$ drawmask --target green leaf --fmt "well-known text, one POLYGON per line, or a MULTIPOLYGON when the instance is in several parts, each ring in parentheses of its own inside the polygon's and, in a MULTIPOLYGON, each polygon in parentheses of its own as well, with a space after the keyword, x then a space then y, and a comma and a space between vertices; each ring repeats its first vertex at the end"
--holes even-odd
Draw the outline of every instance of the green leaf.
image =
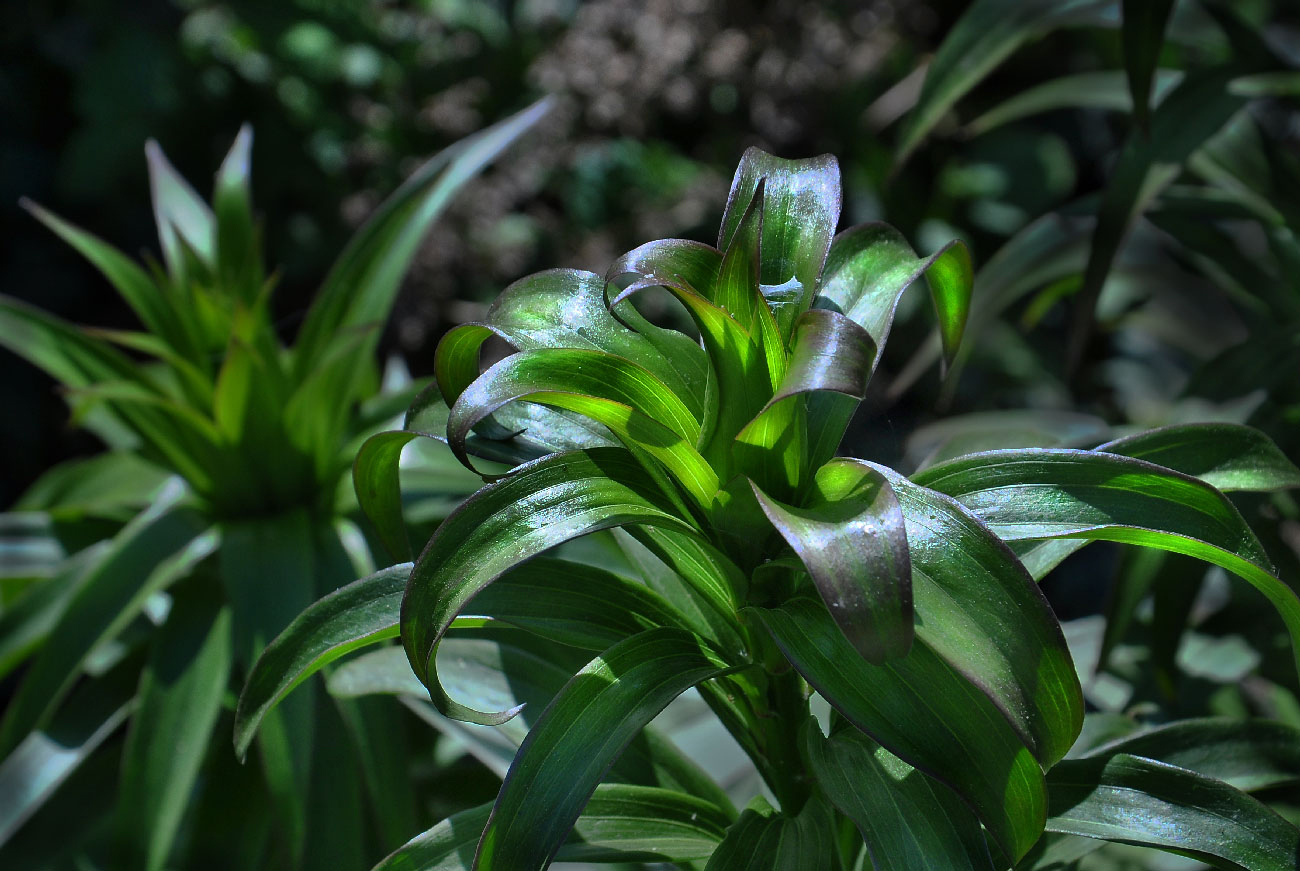
POLYGON ((151 139, 146 142, 145 152, 149 171, 154 214, 163 255, 173 281, 180 285, 185 284, 188 273, 187 258, 196 255, 206 266, 213 264, 215 238, 213 213, 189 184, 172 166, 156 141, 151 139))
POLYGON ((906 455, 918 469, 966 454, 985 450, 1028 447, 1083 447, 1095 444, 1112 433, 1110 427, 1102 418, 1074 411, 1037 409, 979 412, 949 416, 914 429, 907 439, 906 455))
POLYGON ((245 123, 241 128, 229 152, 217 172, 213 200, 215 216, 215 261, 218 279, 223 290, 246 305, 253 305, 262 289, 261 267, 249 189, 250 157, 253 129, 245 123))
MULTIPOLYGON (((0 763, 0 844, 5 844, 19 827, 41 807, 67 778, 73 774, 124 722, 133 708, 134 675, 127 674, 127 668, 119 667, 100 679, 88 682, 74 693, 68 702, 45 728, 29 733, 0 763)), ((79 810, 84 813, 86 796, 79 801, 79 810)))
POLYGON ((641 729, 673 699, 691 686, 735 669, 691 634, 677 629, 652 629, 616 644, 575 675, 529 732, 506 778, 478 848, 476 868, 520 871, 549 865, 606 770, 641 729))
POLYGON ((1206 718, 1181 721, 1159 726, 1111 741, 1088 752, 1084 758, 1107 757, 1120 753, 1142 757, 1186 769, 1248 792, 1296 783, 1300 778, 1300 728, 1282 723, 1252 719, 1206 718))
POLYGON ((339 589, 311 605, 265 648, 250 671, 239 700, 235 720, 234 739, 236 753, 242 758, 247 752, 262 720, 276 704, 311 674, 350 651, 397 636, 397 616, 411 565, 403 564, 390 567, 339 589))
POLYGON ((793 396, 820 391, 830 391, 860 400, 865 397, 867 384, 877 356, 877 346, 869 333, 850 318, 837 312, 823 309, 811 309, 800 316, 795 325, 789 356, 788 368, 766 408, 793 396))
POLYGON ((786 657, 811 685, 852 723, 903 760, 953 788, 975 811, 1005 852, 1017 859, 1025 854, 1040 836, 1048 802, 1040 764, 988 698, 923 644, 915 644, 908 656, 876 667, 864 661, 840 633, 821 602, 799 597, 773 609, 749 608, 742 613, 753 617, 770 633, 786 657))
POLYGON ((132 452, 110 452, 90 457, 61 463, 46 471, 14 504, 14 511, 46 511, 59 520, 72 519, 87 515, 127 519, 152 502, 155 494, 165 482, 169 473, 132 452))
POLYGON ((1149 135, 1133 130, 1118 158, 1100 205, 1070 335, 1069 359, 1074 366, 1082 359, 1091 330, 1097 299, 1130 225, 1160 191, 1176 178, 1190 155, 1229 121, 1248 101, 1228 92, 1227 85, 1236 71, 1229 68, 1191 71, 1168 95, 1152 115, 1149 135))
POLYGON ((400 457, 404 447, 421 434, 404 430, 379 433, 369 438, 358 451, 352 467, 353 483, 360 508, 373 525, 381 541, 392 556, 400 560, 411 560, 412 552, 403 516, 399 474, 400 457))
POLYGON ((28 732, 46 725, 74 682, 94 647, 118 634, 141 610, 147 598, 187 573, 217 547, 217 537, 201 514, 181 500, 183 491, 178 482, 161 493, 155 505, 123 529, 114 539, 111 551, 98 561, 50 633, 59 643, 46 645, 33 661, 0 723, 0 752, 11 751, 28 732))
MULTIPOLYGON (((1125 72, 1116 69, 1061 76, 1016 92, 966 125, 966 132, 972 136, 981 135, 1003 125, 1045 112, 1066 108, 1104 110, 1127 113, 1133 110, 1133 99, 1125 72)), ((1149 101, 1158 104, 1165 94, 1183 78, 1182 70, 1156 69, 1153 74, 1149 101)))
MULTIPOLYGON (((411 260, 429 228, 460 189, 550 111, 549 100, 541 100, 518 113, 457 143, 430 159, 393 193, 350 241, 333 266, 304 321, 295 348, 295 371, 300 379, 317 367, 333 337, 343 328, 384 322, 411 260)), ((359 349, 358 357, 370 354, 368 344, 363 355, 359 349)))
POLYGON ((760 238, 746 241, 744 246, 755 245, 756 250, 748 253, 758 260, 758 275, 781 337, 787 340, 798 317, 811 306, 842 207, 839 164, 831 154, 800 160, 784 160, 752 146, 744 153, 735 174, 720 229, 718 248, 726 252, 742 229, 744 217, 754 201, 761 204, 760 238))
POLYGON ((1044 596, 1005 545, 958 502, 912 482, 885 467, 871 464, 890 484, 903 512, 911 563, 913 602, 917 618, 916 641, 932 650, 982 692, 1005 717, 1045 767, 1065 756, 1080 731, 1083 715, 1082 690, 1062 632, 1044 596))
POLYGON ((1154 74, 1164 42, 1165 30, 1174 5, 1172 0, 1122 0, 1122 42, 1125 67, 1131 96, 1135 124, 1144 134, 1148 132, 1151 96, 1154 74))
POLYGON ((1048 775, 1051 803, 1047 826, 1049 831, 1152 847, 1199 858, 1221 868, 1249 871, 1294 871, 1300 851, 1300 831, 1257 800, 1223 783, 1171 765, 1119 752, 1112 756, 1066 761, 1055 766, 1048 775))
POLYGON ((912 644, 913 628, 911 568, 903 515, 889 482, 876 471, 846 459, 829 463, 818 470, 809 500, 799 507, 780 504, 755 488, 755 494, 768 519, 801 559, 838 628, 863 657, 876 664, 906 655, 912 644))
POLYGON ((1203 423, 1168 426, 1118 439, 1099 446, 1096 450, 1136 458, 1198 478, 1221 491, 1267 491, 1300 487, 1300 471, 1265 433, 1251 427, 1224 423, 1203 423))
POLYGON ((984 521, 1000 537, 1008 541, 1056 539, 1108 540, 1153 547, 1193 556, 1236 573, 1257 588, 1274 604, 1288 629, 1300 665, 1300 597, 1277 578, 1261 545, 1230 501, 1207 483, 1144 461, 1098 452, 1041 449, 975 454, 932 467, 914 476, 917 482, 955 497, 984 521))
POLYGON ((115 248, 89 233, 67 222, 36 204, 22 199, 20 204, 42 223, 86 258, 110 283, 149 331, 167 340, 175 347, 183 340, 179 325, 165 297, 147 273, 115 248))
POLYGON ((812 721, 803 728, 803 746, 810 769, 818 784, 838 810, 852 820, 866 842, 874 871, 907 871, 927 867, 942 868, 946 871, 993 871, 993 865, 978 819, 950 790, 898 759, 858 730, 844 727, 826 738, 812 721))
POLYGON ((822 869, 836 868, 837 850, 834 819, 827 804, 819 797, 811 798, 796 816, 777 812, 762 797, 756 797, 745 810, 738 821, 732 825, 706 865, 706 871, 778 871, 789 868, 822 869))
POLYGON ((606 297, 606 281, 594 273, 556 268, 538 273, 512 283, 495 301, 481 324, 458 327, 466 336, 456 343, 454 355, 440 346, 437 358, 439 383, 452 402, 478 373, 477 351, 487 329, 521 351, 556 348, 602 351, 631 360, 655 374, 699 420, 703 410, 700 404, 708 363, 700 348, 683 334, 651 325, 625 305, 614 315, 606 297), (456 374, 453 379, 448 368, 454 360, 456 374))
POLYGON ((511 567, 555 545, 590 532, 630 524, 662 525, 689 533, 694 529, 675 513, 675 507, 641 465, 626 450, 603 448, 553 455, 518 468, 511 476, 480 490, 442 523, 415 564, 402 608, 401 636, 414 670, 430 690, 431 698, 444 714, 471 722, 494 724, 510 718, 515 712, 484 713, 459 705, 440 690, 434 659, 438 642, 467 601, 511 567))
POLYGON ((502 359, 460 394, 448 417, 448 442, 460 460, 471 468, 464 442, 472 428, 508 402, 524 399, 573 411, 607 426, 631 449, 644 451, 665 465, 702 508, 709 508, 719 485, 715 472, 694 448, 700 433, 700 422, 676 396, 648 370, 622 357, 598 351, 551 348, 524 351, 502 359))
POLYGON ((98 565, 113 549, 111 541, 101 541, 64 560, 54 576, 35 583, 24 591, 19 598, 0 612, 0 676, 6 675, 38 648, 45 643, 70 602, 74 600, 89 579, 93 578, 98 565))
POLYGON ((119 826, 126 863, 150 871, 163 868, 193 793, 227 685, 233 655, 229 610, 222 608, 219 595, 189 596, 178 596, 167 621, 154 642, 148 666, 141 676, 138 707, 133 717, 122 759, 122 779, 118 803, 119 826))
POLYGON ((1115 0, 977 0, 970 4, 948 33, 930 65, 919 97, 900 139, 895 158, 896 166, 900 166, 957 101, 972 89, 1023 44, 1060 27, 1098 23, 1113 7, 1115 0))
MULTIPOLYGON (((604 783, 599 784, 576 823, 569 842, 558 851, 559 861, 609 861, 662 858, 668 861, 688 861, 706 856, 721 839, 727 820, 709 803, 677 792, 647 787, 604 783)), ((476 848, 493 806, 487 804, 456 814, 408 842, 377 865, 372 871, 471 871, 476 848)))

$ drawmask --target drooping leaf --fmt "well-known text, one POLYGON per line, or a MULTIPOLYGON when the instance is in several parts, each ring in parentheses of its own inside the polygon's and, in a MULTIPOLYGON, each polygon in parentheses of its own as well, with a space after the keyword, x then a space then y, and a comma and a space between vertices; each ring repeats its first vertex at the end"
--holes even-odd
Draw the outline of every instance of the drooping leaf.
POLYGON ((532 127, 550 110, 549 100, 541 100, 518 113, 457 143, 430 159, 381 205, 375 214, 350 241, 333 266, 305 319, 295 347, 295 370, 300 378, 315 368, 333 338, 343 328, 384 321, 409 264, 425 234, 455 194, 484 167, 532 127))
POLYGON ((452 408, 448 421, 448 442, 463 464, 470 465, 464 442, 475 425, 509 402, 524 399, 573 411, 608 426, 632 450, 643 450, 664 465, 703 508, 709 507, 718 488, 717 475, 695 448, 701 425, 687 406, 648 370, 619 356, 597 351, 550 348, 519 352, 501 360, 463 391, 452 408))
POLYGON ((94 573, 99 562, 112 552, 112 544, 106 540, 90 546, 61 562, 57 574, 26 589, 18 599, 0 612, 0 676, 8 674, 30 654, 44 643, 67 607, 94 573))
POLYGON ((1244 791, 1254 791, 1294 783, 1300 780, 1300 728, 1282 723, 1263 720, 1241 720, 1225 718, 1206 718, 1179 721, 1141 731, 1106 743, 1089 751, 1084 758, 1107 757, 1121 753, 1142 757, 1186 769, 1244 791))
MULTIPOLYGON (((1073 108, 1130 112, 1134 105, 1126 73, 1119 69, 1066 75, 1020 90, 967 124, 965 129, 972 136, 981 135, 1006 124, 1044 112, 1067 108, 1073 108)), ((1168 91, 1182 79, 1182 70, 1156 69, 1153 74, 1149 102, 1158 103, 1168 91)))
POLYGON ((905 871, 925 867, 943 868, 952 871, 993 871, 993 864, 978 820, 952 791, 898 759, 858 730, 850 728, 840 729, 826 739, 812 721, 803 728, 803 748, 814 778, 840 812, 849 817, 860 831, 870 853, 871 867, 878 871, 905 871))
POLYGON ((1265 433, 1251 427, 1222 423, 1176 425, 1154 429, 1105 443, 1095 450, 1141 459, 1201 479, 1222 492, 1241 491, 1265 491, 1300 487, 1300 471, 1265 433))
POLYGON ((731 826, 705 866, 706 871, 776 871, 787 868, 825 869, 835 867, 838 848, 835 840, 834 819, 826 802, 818 797, 811 798, 795 816, 778 812, 759 796, 745 810, 738 821, 731 826))
POLYGON ((148 597, 183 575, 216 548, 217 537, 202 514, 182 500, 183 491, 178 482, 161 493, 157 503, 131 523, 115 538, 111 549, 91 570, 51 631, 60 643, 46 646, 33 661, 0 723, 0 752, 10 752, 27 733, 48 723, 96 645, 116 635, 139 613, 148 597))
POLYGON ((229 610, 222 608, 218 595, 179 596, 153 646, 149 664, 141 677, 138 706, 133 716, 122 763, 123 776, 119 794, 118 819, 124 862, 149 871, 164 868, 186 809, 191 803, 196 782, 227 685, 233 654, 229 610))
POLYGON ((802 597, 771 609, 745 609, 771 634, 784 654, 811 685, 853 724, 902 759, 953 788, 971 806, 1007 854, 1019 859, 1040 836, 1047 805, 1046 789, 1038 762, 987 697, 922 644, 915 644, 908 656, 876 667, 864 662, 838 631, 821 602, 802 597))
POLYGON ((787 340, 798 317, 811 306, 838 220, 841 204, 841 190, 839 164, 831 154, 802 160, 784 160, 752 147, 744 152, 733 180, 719 234, 718 248, 726 252, 742 227, 744 217, 752 202, 761 196, 761 235, 751 256, 758 258, 758 275, 781 337, 787 340))
POLYGON ((674 629, 652 629, 616 644, 575 675, 529 732, 506 778, 478 847, 476 868, 521 871, 545 868, 555 855, 601 778, 629 741, 674 698, 691 686, 734 669, 692 634, 674 629))
POLYGON ((909 117, 896 152, 895 164, 900 166, 956 102, 973 88, 1024 43, 1060 27, 1099 23, 1115 8, 1113 0, 978 0, 969 5, 945 38, 929 67, 920 95, 909 117))
POLYGON ((1153 847, 1196 857, 1222 868, 1250 871, 1294 871, 1300 851, 1300 830, 1258 801, 1228 785, 1175 766, 1123 753, 1058 763, 1047 775, 1051 801, 1047 827, 1049 831, 1153 847))
POLYGON ((977 412, 946 417, 915 429, 906 440, 906 455, 914 468, 922 468, 947 459, 984 450, 1026 447, 1087 447, 1105 439, 1112 431, 1104 420, 1093 415, 1072 411, 1043 409, 977 412))
POLYGON ((862 656, 874 664, 905 655, 911 647, 913 632, 911 568, 903 514, 888 482, 876 471, 849 460, 831 461, 818 470, 809 501, 798 507, 777 503, 756 488, 754 492, 768 518, 802 560, 838 628, 862 656))
POLYGON ((917 643, 927 646, 981 691, 1007 719, 1045 767, 1064 756, 1080 731, 1083 715, 1082 690, 1061 629, 1042 594, 1005 545, 969 512, 954 500, 912 482, 883 466, 871 464, 890 484, 903 513, 910 556, 917 643))
POLYGON ((1099 452, 1042 449, 974 454, 931 467, 915 476, 916 482, 951 495, 978 515, 1000 537, 1010 542, 1054 539, 1108 540, 1159 548, 1193 556, 1235 572, 1261 591, 1277 609, 1290 634, 1300 664, 1300 597, 1277 577, 1261 545, 1230 501, 1215 489, 1200 480, 1140 460, 1099 452))
POLYGON ((598 530, 638 523, 667 526, 691 533, 692 527, 680 517, 662 489, 626 450, 605 448, 549 456, 518 468, 511 476, 481 490, 443 522, 415 564, 402 608, 401 635, 415 672, 425 682, 434 701, 445 714, 469 721, 490 724, 508 719, 512 712, 489 713, 474 711, 451 700, 440 691, 434 660, 437 643, 465 602, 514 565, 559 543, 598 530))

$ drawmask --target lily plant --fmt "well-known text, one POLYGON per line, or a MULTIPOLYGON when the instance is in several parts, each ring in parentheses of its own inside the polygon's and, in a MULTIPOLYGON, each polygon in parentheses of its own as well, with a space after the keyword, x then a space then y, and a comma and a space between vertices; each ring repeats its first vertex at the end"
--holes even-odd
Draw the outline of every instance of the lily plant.
MULTIPOLYGON (((240 770, 212 752, 211 736, 228 732, 233 694, 264 645, 315 599, 375 567, 346 478, 357 445, 392 422, 418 391, 408 384, 382 391, 376 351, 381 330, 421 239, 455 193, 537 121, 547 109, 542 103, 454 145, 421 166, 344 247, 291 344, 281 342, 270 302, 277 276, 266 273, 250 193, 251 128, 243 128, 218 171, 210 205, 176 172, 155 142, 146 148, 162 261, 140 265, 102 240, 31 203, 27 209, 96 268, 138 317, 141 329, 116 331, 72 325, 19 300, 0 296, 0 345, 48 372, 65 390, 75 418, 109 445, 109 452, 50 469, 6 516, 0 554, 0 676, 16 675, 0 721, 0 866, 52 867, 60 857, 150 870, 204 860, 225 867, 350 867, 376 842, 401 843, 416 802, 401 758, 374 748, 401 745, 391 713, 307 692, 277 714, 259 742, 259 765, 240 770), (340 782, 377 797, 378 820, 349 813, 354 797, 338 799, 340 782), (62 831, 69 813, 81 820, 72 837, 62 831)), ((428 482, 462 497, 451 477, 428 482)))
POLYGON ((787 161, 751 148, 735 174, 716 247, 682 239, 651 242, 620 257, 604 275, 565 269, 538 273, 507 287, 481 322, 455 327, 436 349, 436 382, 409 408, 404 429, 372 436, 354 462, 356 495, 379 534, 398 559, 410 559, 397 461, 415 438, 437 438, 488 482, 441 524, 416 557, 339 590, 309 608, 264 652, 241 696, 234 738, 242 753, 277 702, 310 673, 366 645, 382 645, 341 665, 329 684, 338 693, 427 693, 427 703, 471 740, 503 739, 509 746, 497 799, 438 822, 376 868, 539 870, 557 859, 603 862, 657 861, 710 871, 734 869, 987 869, 1063 867, 1108 840, 1194 855, 1222 868, 1296 869, 1300 831, 1248 792, 1297 780, 1300 731, 1274 723, 1203 721, 1085 732, 1085 701, 1065 634, 1036 581, 1077 548, 1101 539, 1194 555, 1244 578, 1272 602, 1293 645, 1300 637, 1300 598, 1278 579, 1253 532, 1212 480, 1251 490, 1296 485, 1300 473, 1265 436, 1244 427, 1172 427, 1085 450, 997 450, 956 457, 909 476, 870 460, 836 455, 880 359, 901 294, 922 279, 929 285, 946 354, 957 351, 972 294, 971 259, 960 241, 922 258, 887 224, 863 224, 835 235, 841 203, 840 169, 832 156, 787 161), (651 721, 693 687, 762 778, 744 809, 651 721), (691 334, 655 325, 633 304, 647 292, 671 295, 695 326, 691 334), (573 549, 588 536, 616 542, 617 552, 573 549), (496 363, 483 347, 495 337, 510 347, 496 363))

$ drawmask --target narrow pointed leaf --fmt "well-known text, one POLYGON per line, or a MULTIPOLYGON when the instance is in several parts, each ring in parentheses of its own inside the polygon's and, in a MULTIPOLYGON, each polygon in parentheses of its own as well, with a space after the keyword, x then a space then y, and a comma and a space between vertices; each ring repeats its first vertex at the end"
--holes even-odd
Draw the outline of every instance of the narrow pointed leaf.
POLYGON ((1145 134, 1148 128, 1154 72, 1164 43, 1165 30, 1174 4, 1173 0, 1122 0, 1122 43, 1125 67, 1131 96, 1135 123, 1145 134))
POLYGON ((214 243, 214 217, 208 206, 185 179, 171 165, 157 142, 148 140, 145 149, 149 172, 154 214, 163 256, 173 280, 183 281, 186 271, 186 246, 205 264, 213 263, 214 243))
POLYGON ((850 461, 834 461, 818 470, 809 501, 799 507, 780 504, 755 488, 755 494, 768 518, 799 556, 840 631, 864 659, 877 664, 906 655, 912 644, 913 626, 911 568, 903 514, 888 482, 876 471, 850 461))
POLYGON ((415 565, 402 608, 401 635, 413 668, 429 688, 432 699, 447 716, 491 725, 509 718, 514 712, 487 713, 475 711, 446 698, 437 679, 434 658, 438 641, 468 600, 511 567, 562 542, 598 530, 636 523, 662 525, 688 532, 693 528, 674 513, 674 506, 638 462, 624 449, 604 449, 553 455, 520 467, 511 476, 479 491, 441 524, 415 565))
POLYGON ((828 738, 811 722, 803 731, 805 753, 811 772, 836 808, 852 820, 866 843, 874 871, 906 871, 926 867, 944 868, 948 871, 993 871, 994 866, 978 820, 952 791, 901 761, 855 728, 840 729, 828 738))
POLYGON ((411 260, 430 226, 462 187, 549 112, 550 102, 544 99, 518 113, 459 142, 430 159, 381 205, 377 212, 352 239, 333 266, 305 320, 296 345, 295 369, 300 377, 315 368, 331 339, 341 328, 376 323, 385 320, 411 260))
POLYGON ((262 288, 261 270, 252 209, 249 179, 252 138, 252 128, 246 124, 240 130, 229 152, 217 173, 213 202, 215 217, 215 256, 218 278, 226 291, 245 304, 253 304, 262 288))
POLYGON ((215 549, 218 537, 209 529, 207 520, 191 506, 180 501, 180 485, 162 495, 156 505, 126 527, 114 541, 112 551, 97 563, 51 632, 61 643, 46 646, 32 663, 0 722, 0 752, 8 752, 30 731, 47 723, 72 685, 94 647, 119 633, 140 611, 149 596, 185 574, 215 549))
POLYGON ((25 590, 19 598, 0 612, 0 677, 6 675, 44 643, 71 601, 75 599, 86 582, 93 577, 99 562, 112 552, 112 542, 101 541, 62 561, 56 574, 25 590))
POLYGON ((969 5, 945 38, 929 67, 920 95, 909 116, 896 153, 895 164, 900 166, 957 101, 972 89, 1024 43, 1063 26, 1097 23, 1114 9, 1114 0, 978 0, 969 5))
POLYGON ((794 816, 775 811, 763 798, 756 799, 732 826, 705 866, 706 871, 778 871, 789 868, 826 869, 836 867, 837 847, 833 815, 825 801, 815 796, 794 816))
POLYGON ((984 521, 1002 539, 1013 542, 1052 539, 1108 540, 1159 548, 1194 556, 1238 574, 1265 595, 1278 611, 1289 632, 1300 668, 1300 596, 1278 579, 1260 543, 1231 502, 1211 486, 1199 480, 1141 460, 1098 452, 1042 449, 977 453, 929 468, 914 477, 917 482, 955 497, 984 521))
POLYGON ((1233 424, 1207 423, 1169 426, 1118 439, 1099 446, 1096 450, 1136 458, 1198 478, 1222 492, 1243 491, 1266 491, 1300 487, 1300 471, 1263 432, 1251 427, 1233 424))
POLYGON ((149 664, 142 676, 138 703, 123 754, 118 816, 124 854, 131 866, 155 871, 165 866, 183 817, 192 800, 196 782, 227 685, 233 655, 229 609, 223 609, 218 596, 180 597, 155 641, 149 664))
POLYGON ((734 669, 689 633, 673 629, 652 629, 617 644, 591 662, 569 682, 530 731, 509 771, 478 848, 475 868, 517 871, 547 867, 606 771, 634 736, 673 699, 691 686, 734 669))
POLYGON ((1300 851, 1300 831, 1258 801, 1226 784, 1178 767, 1119 752, 1113 756, 1065 761, 1053 768, 1048 777, 1051 801, 1047 827, 1049 831, 1152 847, 1197 857, 1219 868, 1247 871, 1294 871, 1300 851))
POLYGON ((876 667, 865 662, 841 635, 821 603, 807 598, 793 600, 776 609, 754 608, 746 609, 773 637, 784 654, 816 690, 849 721, 905 761, 953 788, 974 810, 1004 851, 1018 860, 1040 836, 1048 802, 1040 764, 987 697, 922 644, 915 644, 908 656, 876 667))
MULTIPOLYGON (((966 132, 972 136, 981 135, 1003 125, 1045 112, 1066 108, 1132 112, 1134 104, 1126 73, 1120 69, 1065 75, 1018 91, 966 125, 966 132)), ((1182 70, 1158 69, 1153 72, 1149 102, 1157 104, 1169 90, 1183 78, 1182 70)))

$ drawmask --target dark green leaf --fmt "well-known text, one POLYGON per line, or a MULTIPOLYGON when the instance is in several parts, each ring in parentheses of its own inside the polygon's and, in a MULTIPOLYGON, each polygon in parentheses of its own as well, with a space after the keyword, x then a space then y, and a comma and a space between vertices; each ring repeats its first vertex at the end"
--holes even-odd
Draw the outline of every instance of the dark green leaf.
POLYGON ((866 843, 874 871, 903 871, 931 867, 954 871, 993 871, 993 864, 978 820, 953 792, 898 759, 856 729, 844 728, 825 738, 811 721, 803 729, 804 749, 812 773, 835 807, 854 822, 866 843))
POLYGON ((508 774, 480 842, 475 867, 516 871, 547 867, 606 771, 637 733, 675 697, 696 684, 735 669, 720 658, 692 634, 674 629, 652 629, 616 644, 575 675, 529 732, 508 774))
POLYGON ((809 501, 798 507, 779 504, 755 488, 755 494, 770 521, 799 556, 841 632, 864 658, 876 664, 905 655, 912 645, 913 627, 911 567, 902 511, 889 483, 876 471, 850 460, 837 460, 818 469, 809 501))
POLYGON ((747 253, 758 260, 758 275, 781 337, 788 338, 796 320, 812 303, 842 207, 839 164, 831 154, 800 160, 786 160, 752 147, 745 151, 735 174, 719 234, 718 249, 726 251, 741 230, 745 214, 753 202, 761 200, 760 238, 745 242, 746 247, 754 243, 756 250, 747 253))
POLYGON ((227 685, 233 653, 229 610, 221 607, 220 596, 179 596, 153 646, 149 664, 141 677, 138 706, 133 717, 123 757, 118 813, 124 860, 133 867, 156 871, 166 864, 181 821, 189 805, 227 685))
POLYGON ((923 644, 915 644, 908 656, 876 667, 865 662, 842 636, 819 601, 803 598, 774 609, 747 609, 771 634, 785 655, 819 693, 856 726, 905 761, 953 788, 975 811, 1004 850, 1015 858, 1022 857, 1040 836, 1048 802, 1041 769, 1034 756, 987 697, 923 644))
POLYGON ((1041 449, 974 454, 932 467, 915 476, 917 482, 959 499, 1006 541, 1057 539, 1108 540, 1159 548, 1196 557, 1238 574, 1262 592, 1277 609, 1291 635, 1296 654, 1300 659, 1300 597, 1277 578, 1261 545, 1230 501, 1215 489, 1197 479, 1140 460, 1097 452, 1041 449))
POLYGON ((1144 134, 1148 131, 1152 87, 1155 70, 1164 42, 1165 29, 1174 4, 1173 0, 1122 0, 1122 41, 1125 66, 1132 102, 1135 123, 1144 134))
POLYGON ((1088 752, 1087 757, 1107 757, 1120 753, 1143 757, 1193 771, 1203 776, 1224 782, 1239 790, 1252 791, 1294 783, 1300 780, 1300 728, 1272 721, 1210 718, 1180 721, 1142 731, 1107 743, 1088 752))
POLYGON ((118 634, 139 612, 148 597, 185 574, 215 549, 218 539, 201 514, 181 500, 182 491, 178 483, 161 494, 155 505, 130 524, 115 538, 110 552, 96 563, 50 633, 60 642, 45 646, 32 663, 0 722, 0 751, 9 752, 29 731, 45 726, 76 679, 93 648, 118 634))
POLYGON ((910 556, 917 642, 928 647, 987 696, 1046 767, 1064 756, 1078 735, 1083 715, 1082 690, 1061 629, 1041 592, 1002 542, 956 501, 915 484, 883 466, 874 466, 889 482, 904 514, 910 556))
POLYGON ((518 468, 511 476, 481 490, 444 521, 416 562, 402 608, 401 635, 414 669, 430 689, 431 697, 443 712, 458 719, 493 724, 509 718, 514 712, 487 713, 475 711, 446 698, 437 679, 434 658, 438 641, 468 600, 510 568, 564 541, 592 532, 629 524, 661 525, 691 533, 692 527, 675 513, 675 507, 641 465, 626 450, 604 448, 549 456, 518 468))
POLYGON ((56 574, 33 584, 13 603, 7 604, 0 616, 0 676, 6 675, 32 652, 44 643, 71 601, 75 598, 88 580, 93 577, 99 564, 114 548, 110 541, 101 541, 83 550, 61 563, 56 574))
POLYGON ((459 190, 549 111, 549 101, 543 99, 518 113, 449 147, 425 163, 392 194, 353 238, 333 266, 305 320, 296 344, 295 365, 300 379, 315 368, 339 329, 384 322, 411 260, 430 226, 459 190))
POLYGON ((463 391, 452 408, 448 421, 448 442, 463 464, 470 465, 464 442, 473 427, 502 406, 521 398, 577 412, 609 427, 631 450, 641 449, 665 465, 702 508, 709 507, 718 488, 717 475, 694 447, 700 436, 700 423, 687 406, 648 370, 624 358, 598 351, 553 348, 524 351, 501 360, 463 391))
POLYGON ((218 278, 223 289, 245 305, 253 304, 261 291, 261 267, 252 210, 249 180, 252 128, 246 124, 241 129, 217 173, 213 201, 215 217, 215 259, 218 278))
POLYGON ((1263 432, 1248 426, 1223 423, 1170 425, 1112 441, 1100 446, 1096 450, 1136 458, 1198 478, 1221 491, 1264 491, 1300 487, 1300 471, 1263 432))
POLYGON ((1300 851, 1300 830, 1248 795, 1225 784, 1179 767, 1121 753, 1111 756, 1065 761, 1054 767, 1048 775, 1051 802, 1047 826, 1049 831, 1153 847, 1200 858, 1218 867, 1246 871, 1294 871, 1300 851))
POLYGON ((738 821, 729 828, 723 841, 713 853, 706 867, 706 871, 778 871, 789 868, 823 871, 836 867, 837 851, 833 814, 823 799, 816 797, 809 800, 796 816, 776 812, 763 798, 757 797, 745 810, 738 821))
MULTIPOLYGON (((966 132, 972 136, 981 135, 1005 124, 1048 111, 1067 108, 1075 108, 1129 112, 1133 109, 1133 99, 1129 89, 1127 75, 1119 69, 1066 75, 1015 92, 1008 98, 966 125, 966 132)), ((1157 104, 1168 91, 1182 79, 1182 70, 1156 69, 1153 76, 1150 101, 1157 104)))
POLYGON ((265 714, 303 680, 330 662, 357 648, 397 636, 397 616, 411 565, 401 564, 383 570, 339 589, 323 598, 301 613, 261 654, 252 668, 240 697, 235 720, 235 750, 241 757, 245 755, 265 714))

